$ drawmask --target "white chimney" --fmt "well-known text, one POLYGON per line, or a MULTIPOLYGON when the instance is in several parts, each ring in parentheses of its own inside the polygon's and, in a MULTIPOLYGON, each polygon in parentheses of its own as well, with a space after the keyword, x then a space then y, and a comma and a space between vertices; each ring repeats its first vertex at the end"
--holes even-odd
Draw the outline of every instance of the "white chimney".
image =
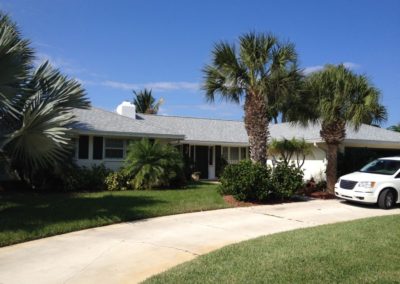
POLYGON ((124 101, 119 105, 117 107, 116 112, 120 115, 128 117, 134 119, 136 119, 136 109, 135 105, 128 101, 124 101))

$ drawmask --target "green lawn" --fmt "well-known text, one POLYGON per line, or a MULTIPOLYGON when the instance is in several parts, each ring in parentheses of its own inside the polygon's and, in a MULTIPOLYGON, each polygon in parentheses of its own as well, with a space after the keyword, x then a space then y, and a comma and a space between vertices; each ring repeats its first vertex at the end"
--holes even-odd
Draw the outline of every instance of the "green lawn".
POLYGON ((373 218, 281 233, 252 240, 229 246, 176 267, 164 273, 149 279, 146 283, 400 283, 400 215, 373 218))
POLYGON ((159 216, 229 207, 217 192, 216 185, 208 183, 200 183, 189 186, 187 189, 177 190, 139 191, 107 192, 69 194, 51 193, 0 193, 0 246, 4 246, 25 241, 68 232, 120 222, 159 216))

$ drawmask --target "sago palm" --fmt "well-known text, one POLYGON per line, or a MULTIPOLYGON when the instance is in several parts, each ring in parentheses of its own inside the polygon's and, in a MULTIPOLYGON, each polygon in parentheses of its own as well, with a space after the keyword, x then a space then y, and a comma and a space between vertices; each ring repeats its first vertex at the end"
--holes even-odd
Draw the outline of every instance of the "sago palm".
POLYGON ((75 80, 70 79, 55 70, 46 62, 34 70, 32 52, 27 41, 22 39, 16 26, 7 16, 0 14, 0 92, 2 100, 0 107, 0 152, 20 175, 20 177, 30 181, 35 171, 46 168, 50 168, 63 160, 68 153, 67 149, 70 139, 70 125, 73 121, 72 108, 89 108, 89 102, 85 97, 85 93, 80 84, 75 80))
POLYGON ((278 101, 277 96, 283 90, 288 87, 289 78, 288 74, 297 73, 296 64, 297 56, 293 44, 279 42, 275 35, 265 34, 247 33, 239 38, 239 47, 225 42, 221 42, 216 44, 212 53, 212 61, 210 65, 206 65, 203 71, 204 75, 203 88, 208 101, 213 102, 217 96, 226 101, 239 103, 244 99, 244 117, 245 127, 249 138, 250 150, 250 158, 254 162, 266 163, 267 143, 269 133, 268 129, 269 119, 273 116, 269 112, 271 111, 269 103, 278 101))
POLYGON ((338 146, 342 143, 346 136, 346 126, 354 128, 357 131, 362 124, 366 122, 379 123, 386 119, 386 109, 380 103, 381 94, 364 75, 357 75, 343 65, 327 65, 322 71, 311 74, 306 80, 307 94, 303 101, 309 111, 304 110, 297 119, 303 122, 321 122, 320 136, 327 143, 327 160, 328 162, 326 172, 328 191, 334 194, 334 186, 336 181, 337 169, 337 156, 338 146))
POLYGON ((163 102, 162 98, 156 102, 156 100, 153 96, 152 94, 152 90, 149 90, 145 89, 138 92, 134 91, 133 90, 134 97, 135 95, 133 102, 136 107, 136 111, 139 113, 148 114, 157 114, 159 109, 159 108, 163 102))
POLYGON ((170 145, 161 143, 157 141, 153 142, 147 139, 143 139, 129 145, 128 152, 125 163, 124 172, 132 178, 132 184, 135 189, 151 189, 155 187, 168 186, 171 180, 176 177, 178 173, 182 171, 183 165, 183 161, 181 156, 177 149, 170 145))

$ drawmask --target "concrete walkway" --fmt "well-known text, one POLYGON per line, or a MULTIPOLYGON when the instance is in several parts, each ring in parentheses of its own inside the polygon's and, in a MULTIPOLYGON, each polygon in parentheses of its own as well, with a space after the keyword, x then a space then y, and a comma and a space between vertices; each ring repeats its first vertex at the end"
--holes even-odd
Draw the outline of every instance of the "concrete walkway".
POLYGON ((381 210, 374 207, 353 205, 336 200, 316 200, 306 202, 227 209, 162 217, 80 231, 7 247, 0 249, 0 283, 136 283, 176 265, 229 244, 265 235, 289 230, 374 216, 400 214, 400 208, 389 210, 381 210))

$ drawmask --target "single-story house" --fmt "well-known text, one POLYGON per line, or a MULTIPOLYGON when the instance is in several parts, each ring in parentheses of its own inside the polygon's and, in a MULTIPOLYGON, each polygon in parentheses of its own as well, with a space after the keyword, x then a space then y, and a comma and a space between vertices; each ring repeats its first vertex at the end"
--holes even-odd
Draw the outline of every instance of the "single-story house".
MULTIPOLYGON (((93 107, 87 110, 75 109, 74 113, 77 121, 72 127, 75 138, 76 151, 74 151, 74 158, 79 166, 89 166, 102 163, 108 168, 116 170, 122 166, 129 142, 145 137, 152 139, 158 139, 178 146, 194 163, 196 168, 204 179, 215 179, 221 165, 221 156, 229 163, 234 163, 249 158, 249 147, 248 138, 243 121, 171 116, 139 114, 135 112, 135 106, 127 102, 123 102, 117 109, 117 113, 93 107)), ((303 167, 306 179, 312 177, 316 179, 323 179, 326 166, 326 146, 319 134, 320 129, 319 125, 311 125, 307 127, 295 126, 289 123, 270 124, 270 134, 272 138, 279 139, 303 138, 312 145, 312 153, 306 157, 303 167)), ((391 154, 400 154, 400 133, 368 125, 362 125, 358 132, 348 127, 346 139, 340 147, 341 153, 355 149, 364 149, 387 150, 391 154)))

